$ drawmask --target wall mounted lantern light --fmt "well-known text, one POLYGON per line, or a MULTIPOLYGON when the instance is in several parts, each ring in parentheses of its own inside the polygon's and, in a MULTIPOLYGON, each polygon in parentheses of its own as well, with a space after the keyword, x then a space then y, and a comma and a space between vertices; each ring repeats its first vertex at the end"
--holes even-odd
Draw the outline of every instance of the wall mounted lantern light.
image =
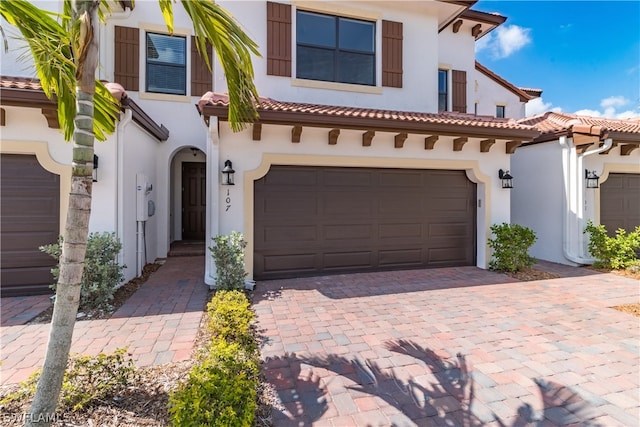
POLYGON ((92 179, 93 177, 93 182, 98 182, 98 173, 97 173, 99 162, 99 158, 98 156, 94 154, 93 157, 93 174, 92 179))
POLYGON ((509 171, 504 171, 500 168, 498 175, 500 180, 501 178, 502 182, 502 188, 506 188, 509 189, 513 188, 513 181, 512 183, 513 178, 509 173, 509 171))
POLYGON ((224 167, 221 172, 222 174, 222 185, 234 185, 234 174, 235 172, 232 167, 232 163, 230 160, 226 160, 224 164, 224 167))
POLYGON ((599 188, 599 177, 596 173, 595 171, 590 171, 585 169, 586 188, 599 188))

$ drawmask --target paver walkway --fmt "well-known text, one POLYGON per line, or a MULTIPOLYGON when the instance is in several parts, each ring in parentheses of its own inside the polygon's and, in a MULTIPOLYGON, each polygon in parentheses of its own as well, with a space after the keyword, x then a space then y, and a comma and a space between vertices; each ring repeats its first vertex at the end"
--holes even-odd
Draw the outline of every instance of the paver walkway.
POLYGON ((607 307, 639 301, 639 283, 631 278, 555 265, 545 266, 569 277, 533 282, 518 282, 506 276, 471 267, 333 276, 262 282, 258 282, 255 303, 259 328, 265 340, 262 350, 266 378, 276 388, 280 403, 273 416, 275 426, 533 426, 564 425, 633 427, 640 425, 640 319, 607 307))
MULTIPOLYGON (((137 366, 157 365, 189 359, 204 310, 208 291, 204 283, 204 256, 168 258, 163 266, 149 277, 148 281, 118 309, 110 319, 78 321, 75 327, 71 352, 94 355, 103 352, 110 352, 120 347, 127 346, 137 366)), ((35 303, 40 304, 45 300, 41 297, 2 298, 2 323, 0 327, 1 359, 0 372, 1 385, 21 382, 42 365, 49 333, 49 324, 22 325, 37 314, 25 309, 25 299, 32 298, 35 303)))

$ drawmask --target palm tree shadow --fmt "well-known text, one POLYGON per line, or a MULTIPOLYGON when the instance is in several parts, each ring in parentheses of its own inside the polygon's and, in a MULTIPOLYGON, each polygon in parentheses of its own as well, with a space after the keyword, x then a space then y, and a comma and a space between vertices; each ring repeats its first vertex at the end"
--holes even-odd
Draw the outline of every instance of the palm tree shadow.
POLYGON ((276 387, 281 406, 272 406, 272 416, 275 426, 309 426, 325 415, 332 417, 341 415, 340 411, 348 410, 349 403, 358 411, 351 398, 356 399, 360 396, 373 396, 396 409, 396 420, 390 415, 391 425, 401 425, 410 420, 420 425, 441 425, 470 427, 481 426, 491 423, 501 426, 519 427, 575 424, 596 427, 594 408, 574 390, 557 383, 536 379, 531 379, 537 384, 544 410, 537 411, 525 403, 516 410, 507 423, 490 410, 480 414, 474 409, 474 405, 481 407, 476 401, 476 387, 473 380, 472 370, 464 355, 458 354, 454 357, 440 356, 430 349, 409 340, 396 340, 385 343, 386 350, 409 357, 403 360, 413 368, 410 375, 401 367, 382 365, 374 360, 366 360, 357 356, 348 358, 340 355, 308 356, 292 354, 267 359, 263 366, 267 379, 276 387), (345 399, 344 390, 349 391, 345 399))

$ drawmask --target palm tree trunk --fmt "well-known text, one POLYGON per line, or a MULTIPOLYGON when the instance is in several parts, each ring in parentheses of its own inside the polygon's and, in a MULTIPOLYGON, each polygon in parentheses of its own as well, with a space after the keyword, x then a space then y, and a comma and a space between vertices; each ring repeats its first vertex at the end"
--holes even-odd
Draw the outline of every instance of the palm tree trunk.
POLYGON ((94 0, 78 0, 74 3, 75 11, 75 18, 81 21, 78 34, 74 38, 74 53, 77 65, 77 87, 75 129, 73 137, 73 155, 71 189, 60 264, 60 272, 57 287, 48 345, 42 372, 25 426, 49 426, 54 419, 72 341, 72 337, 80 298, 81 284, 87 241, 91 206, 94 142, 93 125, 94 109, 93 98, 95 90, 95 73, 98 62, 98 2, 94 0))

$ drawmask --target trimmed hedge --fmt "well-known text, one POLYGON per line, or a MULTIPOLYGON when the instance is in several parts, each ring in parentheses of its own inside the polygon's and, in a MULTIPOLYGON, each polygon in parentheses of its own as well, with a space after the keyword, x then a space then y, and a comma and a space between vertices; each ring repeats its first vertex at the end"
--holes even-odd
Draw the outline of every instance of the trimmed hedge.
POLYGON ((226 427, 230 426, 245 427, 252 426, 257 406, 257 389, 259 384, 258 353, 258 346, 251 329, 254 316, 246 296, 241 291, 218 291, 207 306, 209 319, 208 328, 212 335, 207 351, 197 365, 191 369, 188 380, 170 395, 169 404, 169 413, 172 424, 176 426, 198 426, 202 425, 226 427))

